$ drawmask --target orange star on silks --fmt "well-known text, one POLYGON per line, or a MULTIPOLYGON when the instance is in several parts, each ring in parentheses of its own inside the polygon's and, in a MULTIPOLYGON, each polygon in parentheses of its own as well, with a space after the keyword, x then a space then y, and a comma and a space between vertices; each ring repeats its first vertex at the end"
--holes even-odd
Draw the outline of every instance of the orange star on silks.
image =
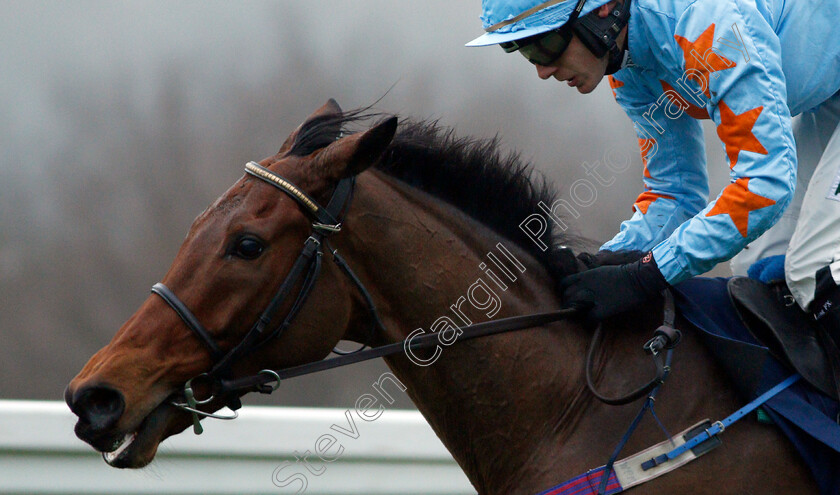
POLYGON ((739 154, 742 150, 767 155, 768 152, 752 132, 754 126, 763 109, 763 105, 738 115, 733 112, 722 99, 718 106, 720 113, 721 124, 717 128, 717 134, 725 146, 726 152, 730 162, 730 169, 734 168, 737 163, 739 154))
POLYGON ((620 81, 613 76, 611 74, 608 78, 609 84, 612 90, 612 92, 614 96, 614 98, 618 98, 615 90, 623 86, 624 86, 624 82, 620 81))
POLYGON ((724 214, 729 215, 736 227, 743 237, 747 237, 748 232, 749 212, 773 205, 777 202, 770 199, 750 192, 748 186, 750 178, 739 178, 733 183, 729 185, 725 188, 713 207, 706 215, 708 217, 724 214))
POLYGON ((657 193, 649 191, 644 191, 637 199, 633 206, 639 211, 643 214, 647 214, 648 209, 651 203, 656 201, 661 198, 670 199, 676 199, 671 196, 657 193))
POLYGON ((656 145, 656 141, 652 138, 646 139, 638 138, 638 140, 641 156, 642 161, 644 166, 644 170, 643 174, 645 178, 652 178, 652 177, 648 169, 648 152, 656 145))
POLYGON ((711 73, 734 67, 736 63, 716 53, 711 51, 714 39, 715 24, 713 23, 693 42, 679 35, 674 36, 684 55, 686 71, 692 70, 697 70, 702 74, 706 81, 704 94, 710 98, 709 85, 709 77, 711 73))
POLYGON ((693 104, 687 101, 669 84, 663 80, 660 81, 664 93, 671 91, 673 95, 677 98, 677 102, 680 107, 685 109, 685 113, 698 120, 706 120, 710 119, 709 113, 706 109, 693 104))

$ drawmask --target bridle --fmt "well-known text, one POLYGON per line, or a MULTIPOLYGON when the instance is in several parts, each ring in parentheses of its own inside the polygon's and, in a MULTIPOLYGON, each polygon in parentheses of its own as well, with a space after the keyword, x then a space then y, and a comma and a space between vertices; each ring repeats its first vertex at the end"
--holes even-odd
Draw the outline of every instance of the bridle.
MULTIPOLYGON (((252 161, 244 165, 246 173, 280 190, 294 200, 311 220, 311 232, 290 271, 267 306, 239 344, 224 354, 214 338, 182 301, 163 283, 156 283, 151 290, 165 301, 209 351, 214 363, 211 370, 188 380, 183 389, 185 402, 169 402, 173 406, 192 414, 194 432, 201 435, 200 417, 231 420, 239 416, 236 411, 241 407, 240 396, 250 392, 270 393, 279 388, 281 380, 404 352, 430 348, 438 344, 438 335, 431 333, 408 340, 368 349, 377 330, 384 332, 385 328, 369 293, 338 252, 329 245, 328 237, 341 231, 341 222, 352 198, 356 177, 346 178, 339 181, 326 207, 322 206, 290 181, 252 161), (311 293, 321 269, 324 245, 331 252, 333 261, 362 295, 370 316, 370 328, 367 338, 360 348, 349 352, 333 349, 338 357, 278 370, 262 370, 258 374, 232 379, 232 364, 284 333, 298 314, 311 293), (219 397, 234 414, 227 416, 201 411, 198 406, 209 403, 219 397), (300 288, 288 312, 277 327, 270 329, 278 311, 300 282, 300 288), (209 381, 211 395, 204 399, 196 399, 193 383, 196 379, 209 381)), ((571 317, 581 316, 583 308, 569 307, 553 311, 505 318, 463 326, 457 329, 460 341, 543 325, 571 317)), ((662 384, 671 367, 657 363, 657 375, 650 383, 626 396, 614 399, 603 397, 595 389, 589 371, 594 350, 601 335, 599 324, 588 353, 587 364, 587 384, 598 399, 610 404, 624 404, 635 400, 662 384)), ((670 334, 664 337, 660 326, 655 337, 646 344, 646 350, 656 358, 663 349, 672 349, 679 339, 670 334)), ((673 326, 673 302, 666 305, 666 326, 673 326)), ((667 360, 670 364, 670 351, 667 360)))
POLYGON ((184 389, 185 403, 171 402, 174 406, 192 413, 196 433, 201 433, 201 427, 198 421, 198 415, 222 419, 234 419, 237 415, 236 411, 241 405, 238 392, 249 388, 269 394, 279 386, 280 376, 272 370, 264 370, 251 378, 261 383, 235 389, 224 386, 223 380, 230 378, 232 365, 266 343, 279 337, 292 323, 311 293, 321 269, 324 245, 330 249, 334 261, 361 294, 367 305, 370 316, 370 329, 367 342, 355 351, 348 352, 334 349, 335 354, 345 355, 361 351, 367 347, 377 329, 382 329, 383 325, 370 295, 363 285, 336 250, 330 248, 326 238, 341 230, 341 221, 353 194, 356 177, 346 178, 339 181, 326 207, 321 206, 318 202, 288 180, 252 161, 245 164, 245 172, 277 188, 294 200, 311 220, 311 232, 290 271, 267 306, 239 344, 225 354, 210 333, 182 301, 163 283, 156 283, 150 291, 159 296, 172 308, 210 353, 214 363, 211 370, 187 381, 184 389), (234 416, 224 416, 208 413, 197 409, 198 405, 205 404, 223 395, 227 406, 234 411, 234 416), (196 400, 192 382, 198 379, 210 380, 213 393, 208 399, 196 400), (288 312, 280 324, 270 331, 271 324, 280 308, 288 299, 300 282, 300 288, 288 312), (269 388, 267 382, 275 385, 269 388))

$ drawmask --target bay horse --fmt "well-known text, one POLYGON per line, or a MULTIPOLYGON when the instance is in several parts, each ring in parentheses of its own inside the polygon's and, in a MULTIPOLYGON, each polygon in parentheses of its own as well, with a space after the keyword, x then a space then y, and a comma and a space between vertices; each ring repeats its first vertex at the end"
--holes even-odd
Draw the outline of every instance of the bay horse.
MULTIPOLYGON (((241 377, 266 369, 280 369, 324 359, 341 339, 377 346, 399 342, 446 317, 459 324, 558 309, 561 305, 554 283, 572 268, 562 266, 520 230, 519 223, 537 210, 539 201, 552 205, 553 191, 542 182, 531 181, 530 166, 498 151, 495 141, 466 140, 429 123, 397 123, 392 117, 362 132, 344 134, 346 126, 359 123, 358 112, 343 113, 332 99, 297 128, 274 155, 252 167, 283 178, 323 205, 342 179, 355 177, 355 193, 339 231, 330 237, 377 308, 382 325, 371 338, 368 302, 338 265, 325 260, 320 276, 292 326, 230 365, 230 376, 241 377)), ((634 405, 615 407, 599 403, 585 386, 583 361, 590 332, 581 320, 568 319, 540 327, 442 346, 413 357, 401 352, 385 361, 480 494, 534 494, 603 464, 638 410, 634 405)), ((224 353, 237 346, 271 300, 311 233, 313 223, 297 199, 248 172, 196 219, 163 281, 224 353)), ((213 368, 216 358, 206 344, 162 296, 152 293, 105 347, 95 354, 66 388, 65 399, 78 418, 75 434, 101 452, 119 452, 105 459, 114 467, 139 468, 151 463, 161 441, 190 427, 191 415, 172 403, 183 400, 184 382, 213 368)), ((635 489, 641 494, 817 493, 816 485, 791 445, 776 428, 746 420, 726 433, 723 447, 685 466, 635 489)), ((705 418, 721 419, 742 405, 730 383, 692 332, 684 332, 668 383, 657 398, 657 415, 670 430, 679 431, 705 418)), ((650 368, 639 349, 662 320, 662 306, 659 301, 603 322, 607 335, 597 359, 596 383, 609 392, 631 389, 650 376, 650 368)), ((654 422, 644 420, 623 452, 635 453, 665 438, 654 422)), ((215 400, 201 407, 212 413, 226 402, 215 400)), ((284 301, 277 314, 290 311, 292 301, 284 301)))

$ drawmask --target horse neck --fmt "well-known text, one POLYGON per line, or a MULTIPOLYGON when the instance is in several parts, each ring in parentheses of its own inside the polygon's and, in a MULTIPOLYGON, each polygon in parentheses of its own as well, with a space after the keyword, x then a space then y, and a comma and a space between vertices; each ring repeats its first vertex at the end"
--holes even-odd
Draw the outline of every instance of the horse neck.
MULTIPOLYGON (((419 366, 402 354, 385 359, 410 396, 480 494, 535 494, 605 463, 638 411, 639 403, 620 407, 603 405, 585 389, 583 374, 585 349, 590 333, 572 322, 562 321, 552 325, 473 340, 442 348, 440 356, 431 366, 419 366)), ((360 175, 358 195, 341 240, 344 253, 374 297, 388 329, 379 344, 403 340, 415 329, 429 330, 432 323, 444 315, 461 324, 451 310, 479 278, 497 292, 503 304, 493 319, 556 309, 553 282, 533 257, 506 240, 501 241, 525 268, 505 291, 499 290, 481 265, 500 241, 490 230, 440 201, 376 172, 360 175)), ((705 418, 723 418, 743 404, 694 331, 684 331, 668 382, 656 399, 657 419, 675 433, 705 418)), ((640 347, 662 321, 662 304, 653 302, 604 322, 606 337, 595 360, 595 385, 611 397, 634 389, 652 377, 651 360, 640 347)), ((742 426, 744 447, 727 449, 715 465, 739 465, 755 451, 766 453, 759 466, 738 475, 744 489, 763 483, 799 462, 790 451, 783 451, 777 432, 755 425, 742 426)), ((709 476, 701 470, 685 469, 654 481, 650 493, 717 493, 719 486, 704 484, 709 476)), ((630 438, 621 455, 639 452, 666 438, 656 422, 647 418, 630 438)), ((804 486, 809 479, 806 468, 799 463, 790 486, 804 486)), ((791 493, 788 485, 781 483, 768 493, 791 493)), ((690 330, 688 322, 677 321, 677 329, 690 330)), ((475 322, 488 319, 477 317, 475 311, 467 315, 475 322)))
MULTIPOLYGON (((430 326, 444 316, 457 325, 538 312, 558 309, 552 281, 541 265, 524 250, 443 202, 375 171, 360 177, 357 196, 346 223, 348 235, 341 248, 375 299, 388 332, 382 343, 402 341, 416 328, 431 334, 430 326), (499 304, 472 306, 471 302, 487 303, 490 288, 499 304)), ((581 329, 567 321, 547 326, 441 347, 439 358, 431 366, 423 366, 401 354, 386 361, 408 390, 408 394, 481 493, 496 492, 499 486, 522 488, 524 479, 533 479, 541 466, 530 465, 527 459, 544 446, 562 444, 583 399, 582 359, 586 337, 581 329)), ((430 359, 428 352, 420 358, 430 359)))

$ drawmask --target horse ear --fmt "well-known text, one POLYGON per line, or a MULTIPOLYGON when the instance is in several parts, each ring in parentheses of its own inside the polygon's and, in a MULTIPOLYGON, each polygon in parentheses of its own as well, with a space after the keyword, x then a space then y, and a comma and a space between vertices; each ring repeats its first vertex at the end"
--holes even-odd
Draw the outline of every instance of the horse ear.
POLYGON ((394 137, 398 123, 397 117, 391 117, 384 120, 365 132, 354 134, 336 141, 316 157, 315 169, 322 173, 324 178, 333 179, 341 179, 357 175, 375 163, 382 155, 394 137))
MULTIPOLYGON (((322 121, 331 117, 338 117, 342 115, 342 110, 334 98, 330 98, 328 101, 313 113, 287 138, 279 150, 278 154, 282 154, 289 151, 302 131, 311 125, 317 122, 322 121)), ((334 134, 336 139, 341 131, 341 125, 336 118, 336 123, 326 127, 324 133, 334 134)))

